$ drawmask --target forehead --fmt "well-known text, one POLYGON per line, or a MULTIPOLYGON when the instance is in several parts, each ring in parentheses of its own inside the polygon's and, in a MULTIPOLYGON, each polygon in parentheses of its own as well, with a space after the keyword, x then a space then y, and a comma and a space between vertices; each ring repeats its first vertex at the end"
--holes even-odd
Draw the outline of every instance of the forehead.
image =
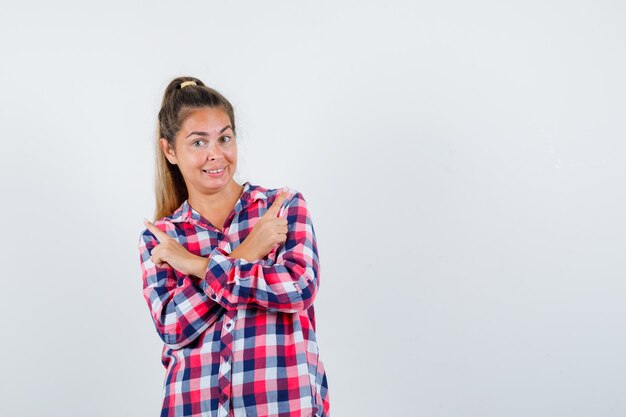
POLYGON ((201 130, 209 133, 218 132, 224 127, 231 124, 228 114, 222 108, 214 108, 205 107, 201 108, 195 109, 189 111, 181 125, 181 132, 188 132, 201 130))

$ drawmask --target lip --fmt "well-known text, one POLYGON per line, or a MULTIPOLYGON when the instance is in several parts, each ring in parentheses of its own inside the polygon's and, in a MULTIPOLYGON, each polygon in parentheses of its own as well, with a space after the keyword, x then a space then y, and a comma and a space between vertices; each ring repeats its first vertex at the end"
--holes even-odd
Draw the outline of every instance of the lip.
POLYGON ((204 169, 202 169, 206 171, 220 169, 227 167, 225 166, 221 166, 217 167, 213 167, 204 169))
POLYGON ((206 169, 201 170, 207 175, 213 177, 218 177, 224 174, 226 170, 227 166, 223 166, 225 167, 206 169), (218 173, 209 173, 208 171, 214 169, 222 169, 222 171, 218 173))

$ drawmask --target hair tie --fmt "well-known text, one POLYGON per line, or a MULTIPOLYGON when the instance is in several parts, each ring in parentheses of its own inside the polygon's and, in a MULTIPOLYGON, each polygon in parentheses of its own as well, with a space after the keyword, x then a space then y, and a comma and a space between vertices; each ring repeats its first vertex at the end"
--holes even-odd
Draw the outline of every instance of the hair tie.
POLYGON ((186 81, 181 83, 180 86, 181 89, 189 85, 197 85, 197 83, 195 81, 191 80, 190 81, 186 81))

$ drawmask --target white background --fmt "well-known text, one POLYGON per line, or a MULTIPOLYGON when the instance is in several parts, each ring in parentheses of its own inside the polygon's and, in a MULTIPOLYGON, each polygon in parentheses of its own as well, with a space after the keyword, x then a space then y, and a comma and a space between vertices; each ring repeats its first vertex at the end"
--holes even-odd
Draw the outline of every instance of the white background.
POLYGON ((617 1, 367 1, 278 2, 266 1, 25 2, 3 5, 0 15, 0 72, 2 269, 0 415, 4 417, 47 416, 158 416, 164 371, 160 361, 161 345, 142 295, 138 243, 143 217, 153 216, 154 130, 161 97, 168 82, 176 76, 194 75, 224 94, 235 105, 239 147, 238 182, 299 189, 309 203, 320 249, 321 278, 316 307, 320 354, 327 367, 332 416, 608 417, 626 415, 626 280, 626 186, 626 5, 617 1))

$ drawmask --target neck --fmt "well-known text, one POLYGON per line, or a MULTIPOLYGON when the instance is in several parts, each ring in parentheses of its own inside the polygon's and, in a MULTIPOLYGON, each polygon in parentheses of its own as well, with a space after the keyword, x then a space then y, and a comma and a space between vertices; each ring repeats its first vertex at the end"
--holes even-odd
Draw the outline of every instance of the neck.
POLYGON ((204 193, 196 191, 189 193, 188 203, 193 207, 200 212, 212 212, 227 208, 231 208, 240 197, 242 195, 244 187, 231 179, 227 186, 220 190, 210 193, 204 193))

